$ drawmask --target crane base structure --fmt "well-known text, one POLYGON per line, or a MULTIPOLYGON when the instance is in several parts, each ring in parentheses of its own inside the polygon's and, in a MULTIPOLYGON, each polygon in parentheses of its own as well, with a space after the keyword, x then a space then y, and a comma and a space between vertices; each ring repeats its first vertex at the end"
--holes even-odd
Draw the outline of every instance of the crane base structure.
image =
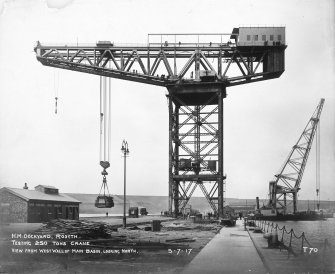
POLYGON ((203 193, 215 215, 220 217, 223 213, 224 199, 224 181, 225 179, 223 167, 223 100, 226 96, 226 89, 224 85, 202 84, 195 85, 185 85, 168 87, 169 111, 169 211, 171 214, 174 207, 173 215, 177 216, 179 212, 182 213, 195 190, 198 186, 203 193))
POLYGON ((223 217, 225 179, 223 157, 223 100, 226 96, 227 87, 241 85, 278 78, 285 71, 285 27, 241 27, 233 29, 231 33, 169 34, 148 34, 148 42, 144 44, 129 45, 115 44, 110 41, 100 41, 92 45, 49 45, 38 42, 35 49, 37 60, 46 66, 86 73, 112 78, 120 79, 164 87, 168 89, 169 115, 169 214, 177 216, 182 213, 197 187, 200 188, 216 216, 223 217))

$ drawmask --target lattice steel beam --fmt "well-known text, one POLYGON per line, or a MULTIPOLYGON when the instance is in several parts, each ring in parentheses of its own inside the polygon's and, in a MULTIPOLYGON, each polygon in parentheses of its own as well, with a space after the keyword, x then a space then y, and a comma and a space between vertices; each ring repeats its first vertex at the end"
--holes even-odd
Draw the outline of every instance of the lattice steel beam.
POLYGON ((277 50, 285 51, 286 46, 282 45, 281 46, 244 47, 240 47, 232 43, 222 43, 213 45, 197 44, 186 46, 176 44, 162 45, 159 46, 150 44, 146 45, 126 46, 110 44, 111 45, 64 45, 60 46, 43 44, 38 41, 35 50, 37 58, 43 65, 93 74, 149 84, 163 86, 178 84, 184 81, 193 83, 201 81, 199 74, 200 69, 213 72, 213 78, 205 81, 220 83, 229 86, 237 85, 279 77, 283 71, 269 70, 264 70, 261 72, 256 72, 262 62, 272 51, 277 50), (186 73, 190 70, 193 64, 195 64, 195 79, 186 78, 186 73), (239 69, 239 74, 231 66, 234 62, 239 69), (258 62, 254 70, 247 63, 251 63, 258 62), (133 68, 135 64, 138 64, 139 70, 133 68), (111 63, 111 68, 106 65, 111 63), (213 66, 209 60, 213 60, 213 66))

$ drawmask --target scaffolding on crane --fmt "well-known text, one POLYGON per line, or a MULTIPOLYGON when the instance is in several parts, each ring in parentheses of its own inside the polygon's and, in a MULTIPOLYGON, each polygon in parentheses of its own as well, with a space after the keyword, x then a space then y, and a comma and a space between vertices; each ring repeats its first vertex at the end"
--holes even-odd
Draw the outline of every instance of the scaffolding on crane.
MULTIPOLYGON (((321 114, 325 99, 322 98, 312 116, 309 120, 303 132, 289 154, 279 173, 275 175, 275 180, 269 183, 269 202, 267 208, 271 209, 273 214, 277 214, 286 215, 288 212, 289 206, 292 205, 293 214, 297 214, 297 196, 298 192, 301 188, 300 186, 309 154, 311 149, 314 137, 316 134, 321 114)), ((317 170, 317 189, 316 187, 317 197, 319 197, 320 184, 318 179, 319 177, 319 173, 317 170)), ((320 164, 320 159, 317 154, 317 168, 320 164)), ((319 143, 319 136, 317 136, 317 143, 319 143)), ((317 146, 318 153, 319 151, 318 144, 317 146)))

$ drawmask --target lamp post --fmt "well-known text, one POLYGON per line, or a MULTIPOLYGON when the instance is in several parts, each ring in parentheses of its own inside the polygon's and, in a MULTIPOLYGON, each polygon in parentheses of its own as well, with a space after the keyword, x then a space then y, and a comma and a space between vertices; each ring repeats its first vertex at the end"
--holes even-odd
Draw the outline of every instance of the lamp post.
POLYGON ((121 151, 122 151, 124 159, 124 204, 123 221, 123 227, 126 228, 126 158, 129 153, 129 150, 127 141, 123 140, 122 145, 121 151))

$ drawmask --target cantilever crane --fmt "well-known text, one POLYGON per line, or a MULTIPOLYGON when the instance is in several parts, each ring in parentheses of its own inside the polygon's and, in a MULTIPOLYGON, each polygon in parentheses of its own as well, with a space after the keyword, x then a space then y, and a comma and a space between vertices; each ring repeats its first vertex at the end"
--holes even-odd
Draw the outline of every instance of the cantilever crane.
MULTIPOLYGON (((92 45, 50 45, 38 43, 35 49, 37 60, 44 65, 59 68, 164 87, 168 89, 169 112, 169 214, 178 215, 186 205, 197 187, 203 192, 215 215, 222 217, 224 201, 224 185, 225 177, 223 167, 223 100, 226 96, 226 88, 232 86, 279 78, 285 69, 285 27, 242 27, 234 28, 232 33, 170 34, 149 34, 147 44, 126 45, 116 44, 109 41, 101 41, 92 45)), ((104 171, 109 164, 108 160, 102 160, 104 171)))
MULTIPOLYGON (((306 164, 313 141, 318 125, 325 99, 322 98, 316 109, 311 117, 297 142, 293 147, 287 159, 278 174, 274 176, 277 178, 269 183, 269 194, 270 198, 269 202, 269 206, 278 212, 285 214, 289 204, 293 204, 293 213, 297 213, 297 197, 306 164)), ((318 188, 317 193, 318 195, 318 188)))

